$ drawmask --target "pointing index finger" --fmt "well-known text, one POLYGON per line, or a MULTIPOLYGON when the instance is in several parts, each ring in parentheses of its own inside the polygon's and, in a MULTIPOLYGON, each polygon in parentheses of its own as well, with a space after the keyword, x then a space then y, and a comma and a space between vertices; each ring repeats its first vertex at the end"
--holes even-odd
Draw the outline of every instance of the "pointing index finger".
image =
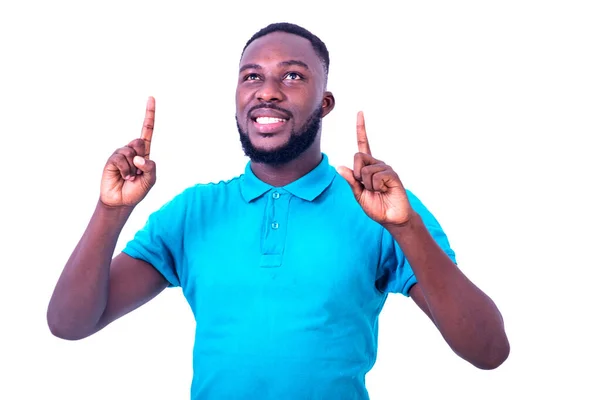
POLYGON ((149 159, 151 144, 153 133, 154 128, 155 112, 155 100, 151 95, 147 102, 145 117, 143 124, 141 135, 141 139, 143 139, 145 143, 145 151, 144 158, 149 159))
POLYGON ((357 117, 357 124, 356 126, 357 130, 357 134, 358 152, 365 153, 371 156, 371 152, 366 132, 364 117, 363 111, 359 111, 357 117))

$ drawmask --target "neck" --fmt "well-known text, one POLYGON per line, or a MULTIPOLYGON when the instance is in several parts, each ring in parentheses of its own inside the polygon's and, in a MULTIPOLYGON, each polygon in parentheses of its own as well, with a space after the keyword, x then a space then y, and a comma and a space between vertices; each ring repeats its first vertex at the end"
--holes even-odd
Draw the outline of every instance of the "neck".
POLYGON ((262 181, 272 186, 281 187, 297 180, 316 168, 322 160, 322 153, 316 140, 315 143, 295 159, 285 164, 279 165, 273 165, 251 162, 251 167, 254 174, 262 181))

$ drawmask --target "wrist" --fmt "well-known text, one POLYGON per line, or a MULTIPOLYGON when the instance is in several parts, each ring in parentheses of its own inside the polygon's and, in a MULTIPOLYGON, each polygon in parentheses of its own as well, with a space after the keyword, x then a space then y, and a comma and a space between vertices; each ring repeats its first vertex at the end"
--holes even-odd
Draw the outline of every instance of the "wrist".
POLYGON ((405 231, 409 230, 419 225, 420 222, 422 222, 420 217, 418 213, 411 209, 410 214, 409 212, 408 217, 405 222, 399 223, 386 223, 382 224, 387 230, 400 231, 404 230, 405 231))
POLYGON ((126 205, 116 206, 108 205, 103 202, 99 198, 96 208, 96 212, 103 217, 114 218, 120 219, 121 218, 128 218, 132 212, 135 206, 124 206, 126 205))
POLYGON ((421 228, 425 228, 423 222, 419 214, 413 211, 411 211, 410 215, 406 222, 399 224, 383 224, 384 228, 389 231, 392 236, 399 242, 403 239, 408 239, 418 233, 421 228))

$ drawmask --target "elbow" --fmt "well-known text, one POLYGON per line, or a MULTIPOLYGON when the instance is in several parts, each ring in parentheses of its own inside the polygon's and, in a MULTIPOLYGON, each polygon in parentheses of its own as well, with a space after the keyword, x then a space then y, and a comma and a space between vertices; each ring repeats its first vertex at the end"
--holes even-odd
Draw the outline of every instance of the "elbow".
POLYGON ((49 311, 47 314, 47 324, 50 331, 52 335, 60 339, 71 341, 74 341, 82 339, 88 336, 79 332, 75 329, 73 329, 66 324, 60 322, 58 318, 49 311))
POLYGON ((69 330, 59 324, 55 323, 51 320, 48 320, 48 326, 50 331, 52 335, 60 339, 73 341, 81 339, 81 337, 75 334, 69 330))
POLYGON ((510 352, 510 345, 507 337, 503 332, 484 338, 479 335, 479 340, 463 340, 454 346, 450 346, 455 353, 461 358, 480 370, 493 370, 499 367, 508 359, 510 352))
POLYGON ((63 329, 60 327, 55 325, 49 324, 49 328, 52 335, 60 339, 71 341, 81 340, 84 336, 74 334, 68 330, 63 329))
POLYGON ((510 345, 505 335, 502 339, 490 346, 488 351, 485 352, 485 357, 481 357, 476 363, 472 363, 478 368, 484 370, 493 370, 499 367, 508 359, 510 352, 510 345))

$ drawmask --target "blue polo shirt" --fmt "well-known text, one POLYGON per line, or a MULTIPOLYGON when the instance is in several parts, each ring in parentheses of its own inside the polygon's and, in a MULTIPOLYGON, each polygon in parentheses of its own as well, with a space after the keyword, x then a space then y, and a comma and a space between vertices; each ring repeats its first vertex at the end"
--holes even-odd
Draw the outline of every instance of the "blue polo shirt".
MULTIPOLYGON (((378 317, 389 292, 406 295, 416 279, 400 248, 385 228, 366 216, 355 199, 348 184, 329 163, 325 154, 322 162, 308 174, 284 187, 273 187, 257 179, 248 163, 244 174, 225 182, 198 185, 188 188, 150 216, 146 224, 126 246, 123 252, 152 264, 175 287, 181 287, 196 319, 191 398, 206 400, 241 400, 368 399, 364 377, 376 361, 378 317)), ((442 229, 434 217, 412 193, 408 192, 410 202, 442 249, 454 260, 454 254, 442 229)))

